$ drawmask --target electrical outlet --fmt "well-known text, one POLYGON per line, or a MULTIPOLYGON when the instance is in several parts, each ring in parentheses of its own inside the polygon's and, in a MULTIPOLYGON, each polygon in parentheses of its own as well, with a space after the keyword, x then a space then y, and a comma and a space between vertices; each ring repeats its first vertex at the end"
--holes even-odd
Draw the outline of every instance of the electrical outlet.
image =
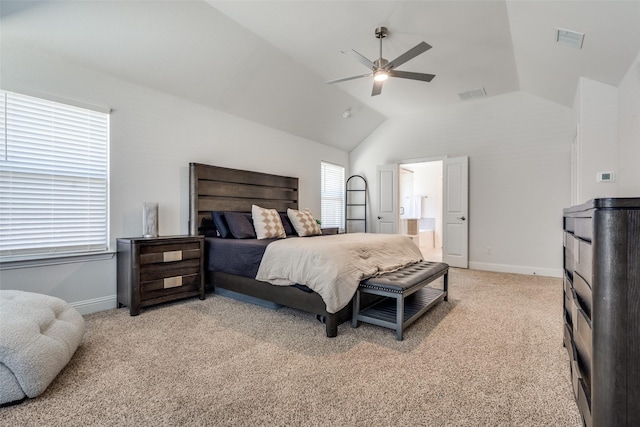
POLYGON ((486 252, 488 255, 492 255, 492 249, 489 245, 488 247, 487 245, 486 252))

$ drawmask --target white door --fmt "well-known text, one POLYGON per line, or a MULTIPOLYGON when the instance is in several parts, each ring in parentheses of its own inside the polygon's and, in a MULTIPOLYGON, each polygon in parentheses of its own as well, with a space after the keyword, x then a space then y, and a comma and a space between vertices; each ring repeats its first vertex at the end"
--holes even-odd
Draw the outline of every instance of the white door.
POLYGON ((377 166, 378 202, 378 212, 376 218, 376 233, 396 234, 398 231, 399 211, 398 205, 398 192, 399 188, 398 177, 398 164, 392 164, 390 165, 383 165, 377 166))
POLYGON ((468 268, 468 157, 446 158, 443 163, 443 224, 443 261, 453 267, 468 268))

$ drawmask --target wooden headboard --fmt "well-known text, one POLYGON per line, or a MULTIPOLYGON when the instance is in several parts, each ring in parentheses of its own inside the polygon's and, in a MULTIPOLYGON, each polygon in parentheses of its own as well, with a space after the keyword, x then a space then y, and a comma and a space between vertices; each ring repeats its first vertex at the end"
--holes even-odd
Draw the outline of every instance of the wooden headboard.
POLYGON ((289 177, 220 167, 196 163, 190 163, 189 174, 189 235, 197 235, 203 217, 211 218, 211 211, 227 211, 250 212, 253 204, 266 208, 275 209, 281 212, 286 212, 287 208, 298 209, 298 178, 289 177))

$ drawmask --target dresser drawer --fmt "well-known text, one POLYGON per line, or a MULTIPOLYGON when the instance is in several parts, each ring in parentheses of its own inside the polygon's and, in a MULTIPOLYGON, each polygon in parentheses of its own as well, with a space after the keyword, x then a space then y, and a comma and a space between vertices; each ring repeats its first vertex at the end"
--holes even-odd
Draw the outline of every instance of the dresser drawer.
POLYGON ((575 222, 573 217, 564 217, 564 229, 569 232, 573 233, 575 229, 575 222))
POLYGON ((591 398, 589 389, 585 383, 582 379, 578 379, 578 393, 576 397, 578 407, 582 416, 586 427, 592 427, 591 402, 591 398))
POLYGON ((575 360, 575 349, 573 341, 572 330, 571 326, 567 324, 564 325, 563 344, 567 350, 570 361, 571 362, 575 360))
POLYGON ((573 288, 577 297, 579 306, 583 309, 590 322, 591 321, 592 305, 592 291, 589 285, 579 274, 575 274, 573 278, 573 288))
POLYGON ((576 252, 574 254, 575 267, 575 271, 585 280, 587 284, 591 285, 592 279, 592 247, 590 243, 580 240, 576 240, 578 243, 576 252))
POLYGON ((575 398, 577 399, 578 395, 579 382, 580 378, 580 371, 578 367, 577 356, 575 351, 575 347, 572 346, 570 350, 574 353, 570 355, 570 370, 572 389, 575 398))
POLYGON ((578 365, 580 372, 580 376, 590 389, 591 383, 592 357, 592 329, 590 323, 582 309, 578 309, 576 317, 574 319, 573 337, 577 354, 578 365))
POLYGON ((593 225, 592 218, 574 218, 575 227, 574 230, 574 234, 578 237, 585 240, 592 242, 593 225))
POLYGON ((575 294, 572 287, 571 282, 569 278, 565 276, 564 281, 564 300, 565 322, 573 329, 573 325, 574 319, 576 315, 577 310, 577 306, 575 302, 575 294))
POLYGON ((568 252, 566 248, 565 247, 564 262, 564 269, 567 275, 571 278, 573 277, 575 267, 574 266, 574 256, 572 253, 568 252))

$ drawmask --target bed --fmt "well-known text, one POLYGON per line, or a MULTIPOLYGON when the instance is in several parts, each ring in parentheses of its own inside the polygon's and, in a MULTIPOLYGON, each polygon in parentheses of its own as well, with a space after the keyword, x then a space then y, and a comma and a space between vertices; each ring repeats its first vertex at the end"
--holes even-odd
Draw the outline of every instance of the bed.
MULTIPOLYGON (((279 286, 255 279, 260 263, 260 257, 237 263, 243 252, 263 254, 266 246, 273 242, 267 240, 243 239, 239 241, 210 236, 205 238, 205 281, 206 289, 254 302, 269 303, 292 308, 315 314, 325 325, 327 337, 336 337, 339 324, 351 319, 352 311, 352 304, 347 304, 338 310, 330 310, 320 294, 303 285, 279 286)), ((211 221, 212 212, 251 213, 253 204, 283 213, 289 209, 298 210, 298 178, 225 168, 197 163, 190 163, 189 190, 189 231, 191 235, 207 234, 206 224, 211 221)), ((374 302, 380 297, 370 296, 371 300, 361 302, 365 304, 374 302)), ((342 238, 338 236, 318 236, 317 239, 342 238)), ((278 239, 282 241, 292 241, 295 239, 278 239)), ((298 238, 298 240, 308 240, 308 238, 298 238)))

